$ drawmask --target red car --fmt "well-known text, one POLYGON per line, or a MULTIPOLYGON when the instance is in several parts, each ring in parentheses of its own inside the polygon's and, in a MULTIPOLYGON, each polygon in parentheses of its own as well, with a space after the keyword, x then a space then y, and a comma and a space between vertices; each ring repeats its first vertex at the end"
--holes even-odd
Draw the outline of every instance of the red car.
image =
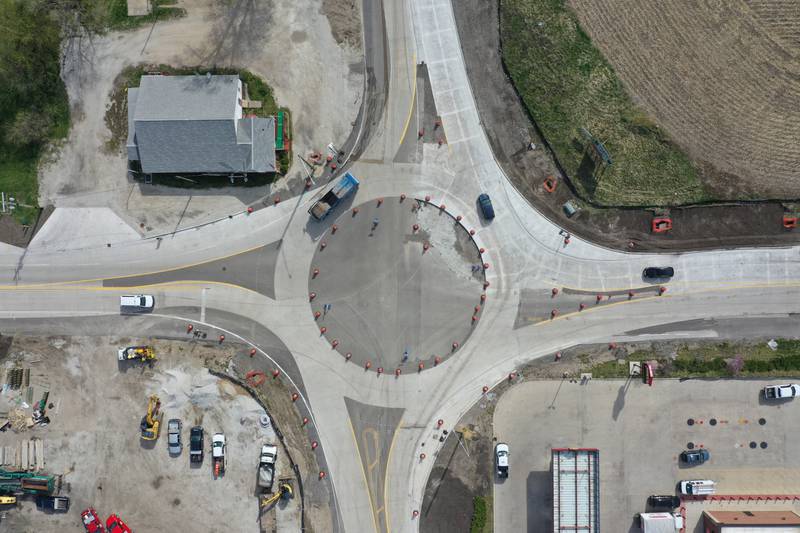
POLYGON ((82 521, 86 531, 89 533, 105 533, 105 530, 94 508, 88 508, 81 513, 82 521))
POLYGON ((131 529, 115 514, 111 514, 108 518, 106 522, 106 526, 109 533, 131 533, 131 529))

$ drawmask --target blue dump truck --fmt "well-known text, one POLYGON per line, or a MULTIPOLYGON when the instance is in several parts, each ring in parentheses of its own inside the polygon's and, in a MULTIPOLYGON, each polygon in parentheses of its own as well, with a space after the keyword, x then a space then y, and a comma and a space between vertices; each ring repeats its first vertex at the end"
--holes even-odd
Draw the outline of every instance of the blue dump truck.
POLYGON ((326 193, 322 197, 322 198, 312 205, 308 212, 315 219, 319 221, 323 220, 341 200, 354 193, 359 184, 358 180, 348 172, 326 193))

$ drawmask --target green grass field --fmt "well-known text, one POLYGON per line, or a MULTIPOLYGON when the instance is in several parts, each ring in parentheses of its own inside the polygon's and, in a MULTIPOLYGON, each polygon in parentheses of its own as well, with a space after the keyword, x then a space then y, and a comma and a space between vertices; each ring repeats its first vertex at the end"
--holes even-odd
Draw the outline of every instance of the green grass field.
POLYGON ((635 106, 611 67, 581 28, 576 17, 563 0, 500 0, 500 27, 504 62, 525 105, 538 124, 574 183, 585 197, 603 205, 676 205, 709 199, 690 160, 647 115, 635 106), (592 177, 591 167, 583 157, 585 144, 580 128, 585 128, 605 145, 613 160, 599 181, 592 177))

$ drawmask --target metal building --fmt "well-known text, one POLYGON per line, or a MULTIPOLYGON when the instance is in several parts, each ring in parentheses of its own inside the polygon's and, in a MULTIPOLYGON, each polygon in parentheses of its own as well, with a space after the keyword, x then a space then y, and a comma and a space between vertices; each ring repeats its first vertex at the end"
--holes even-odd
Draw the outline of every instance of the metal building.
POLYGON ((576 449, 554 448, 552 454, 553 510, 553 533, 575 532, 586 533, 599 533, 599 451, 595 449, 580 448, 576 449))

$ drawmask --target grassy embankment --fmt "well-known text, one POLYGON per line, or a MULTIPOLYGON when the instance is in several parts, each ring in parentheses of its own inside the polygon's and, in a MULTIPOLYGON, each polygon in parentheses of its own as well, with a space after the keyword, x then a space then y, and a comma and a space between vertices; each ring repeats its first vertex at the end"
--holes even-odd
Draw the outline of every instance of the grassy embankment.
POLYGON ((689 347, 683 346, 678 349, 676 358, 665 357, 650 351, 638 351, 630 354, 621 362, 615 360, 594 364, 586 355, 580 358, 586 365, 584 371, 589 372, 596 378, 625 378, 628 374, 628 361, 658 361, 657 377, 683 378, 688 377, 759 377, 800 375, 800 341, 796 340, 776 339, 777 349, 773 351, 765 342, 751 343, 718 343, 689 347))
POLYGON ((575 15, 563 0, 501 0, 500 20, 503 60, 526 107, 543 132, 567 172, 584 197, 603 205, 674 205, 709 199, 691 161, 648 116, 635 106, 611 66, 581 28, 575 15), (585 128, 605 145, 613 160, 598 183, 592 176, 592 167, 584 157, 584 140, 580 128, 585 128))

